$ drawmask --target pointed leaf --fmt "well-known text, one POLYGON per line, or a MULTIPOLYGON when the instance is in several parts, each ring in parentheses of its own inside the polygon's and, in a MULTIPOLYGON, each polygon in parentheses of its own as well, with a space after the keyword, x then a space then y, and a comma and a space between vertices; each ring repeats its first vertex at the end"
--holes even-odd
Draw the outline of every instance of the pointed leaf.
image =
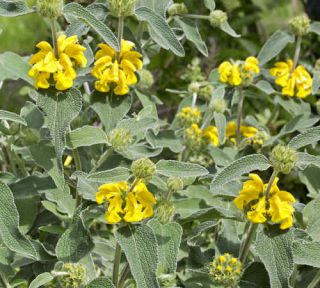
POLYGON ((27 6, 26 1, 20 0, 9 0, 11 1, 5 0, 0 0, 0 16, 9 17, 13 17, 27 14, 35 12, 35 10, 31 9, 27 6))
POLYGON ((50 273, 46 272, 43 273, 38 275, 30 284, 29 288, 35 288, 44 287, 42 286, 52 281, 54 278, 50 273))
POLYGON ((104 131, 100 128, 91 126, 84 126, 82 127, 74 130, 68 133, 66 139, 67 148, 72 149, 85 146, 91 146, 97 144, 106 144, 107 136, 104 131))
POLYGON ((22 117, 15 113, 3 110, 0 110, 0 120, 6 120, 18 123, 26 126, 27 124, 25 120, 22 117))
POLYGON ((295 149, 299 149, 303 147, 319 141, 320 141, 320 126, 316 127, 311 128, 304 132, 292 138, 288 144, 290 146, 295 149))
POLYGON ((159 174, 170 177, 197 177, 206 175, 209 173, 207 169, 197 164, 182 162, 171 160, 161 160, 156 164, 157 172, 159 174))

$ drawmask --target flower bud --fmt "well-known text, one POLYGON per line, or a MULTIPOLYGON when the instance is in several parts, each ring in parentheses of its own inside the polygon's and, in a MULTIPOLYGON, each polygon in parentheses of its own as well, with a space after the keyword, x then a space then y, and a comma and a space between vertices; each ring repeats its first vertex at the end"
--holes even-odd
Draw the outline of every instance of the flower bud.
POLYGON ((62 0, 37 0, 37 10, 40 15, 44 17, 47 17, 51 19, 54 19, 61 15, 62 15, 62 11, 64 3, 64 1, 62 0))
POLYGON ((232 257, 232 255, 226 253, 220 256, 216 256, 209 266, 209 273, 212 279, 216 285, 222 285, 228 287, 235 287, 240 279, 242 271, 242 265, 240 261, 236 258, 232 257))
POLYGON ((185 4, 183 3, 176 3, 172 4, 168 9, 168 12, 169 16, 173 16, 187 14, 188 12, 188 10, 185 4))
POLYGON ((64 263, 61 269, 61 272, 66 272, 66 275, 62 275, 57 277, 60 287, 71 288, 76 288, 84 286, 86 278, 86 272, 85 268, 82 264, 76 263, 64 263))
POLYGON ((135 7, 137 0, 108 0, 107 4, 108 3, 111 15, 115 17, 125 17, 133 15, 135 10, 135 7))
POLYGON ((159 202, 157 208, 157 218, 161 224, 166 224, 170 221, 172 216, 174 215, 176 210, 174 204, 166 200, 163 200, 159 202))
POLYGON ((220 10, 215 10, 211 12, 209 18, 210 24, 214 27, 218 27, 222 24, 226 22, 228 20, 228 16, 227 15, 224 11, 220 10))
POLYGON ((212 94, 214 90, 214 87, 211 85, 207 85, 205 86, 201 88, 200 87, 199 94, 199 98, 203 99, 207 101, 210 101, 212 94))
POLYGON ((109 133, 107 141, 110 143, 114 150, 119 151, 119 152, 123 151, 132 143, 133 139, 132 134, 127 129, 119 128, 115 128, 109 133))
POLYGON ((137 160, 136 160, 132 163, 131 168, 131 170, 135 178, 143 180, 145 184, 149 183, 156 172, 156 166, 150 159, 146 158, 142 158, 137 160))
POLYGON ((201 114, 200 110, 196 107, 192 108, 188 106, 187 107, 183 107, 179 113, 177 115, 178 120, 181 126, 184 127, 188 127, 193 124, 197 124, 200 123, 202 117, 201 114))
POLYGON ((167 186, 170 192, 171 191, 176 192, 182 190, 184 185, 183 180, 181 178, 175 177, 170 177, 167 181, 167 186))
POLYGON ((198 93, 200 89, 200 84, 197 82, 192 82, 188 87, 188 91, 193 94, 194 93, 198 93))
POLYGON ((301 15, 294 18, 289 21, 289 26, 293 33, 298 36, 302 36, 308 34, 310 26, 310 20, 307 15, 301 15))
POLYGON ((154 78, 152 73, 148 70, 146 69, 144 69, 140 71, 139 72, 140 79, 138 84, 137 87, 142 90, 147 90, 152 86, 154 82, 154 78))
POLYGON ((189 149, 193 151, 200 151, 204 144, 202 136, 202 131, 198 125, 196 124, 192 124, 189 128, 185 129, 184 134, 184 140, 185 144, 188 148, 189 149))
POLYGON ((220 113, 224 113, 226 109, 226 103, 224 99, 213 99, 213 100, 210 104, 209 109, 214 112, 220 113))
POLYGON ((297 161, 297 154, 295 150, 289 146, 280 145, 276 145, 273 149, 271 153, 270 160, 272 164, 274 169, 279 172, 286 174, 290 173, 293 168, 294 168, 297 161))

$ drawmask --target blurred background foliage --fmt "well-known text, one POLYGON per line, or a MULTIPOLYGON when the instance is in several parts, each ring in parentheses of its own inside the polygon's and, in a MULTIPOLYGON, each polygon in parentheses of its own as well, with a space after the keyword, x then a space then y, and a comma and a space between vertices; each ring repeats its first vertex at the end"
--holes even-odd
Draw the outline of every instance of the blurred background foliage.
MULTIPOLYGON (((313 16, 317 18, 318 0, 309 0, 306 4, 301 0, 216 0, 217 8, 227 11, 231 26, 243 36, 237 39, 231 37, 217 29, 212 28, 207 21, 197 21, 203 38, 206 42, 209 50, 209 58, 202 58, 193 45, 188 42, 185 46, 187 56, 183 58, 174 57, 171 53, 162 49, 159 54, 157 50, 150 58, 149 68, 153 73, 155 77, 154 93, 158 95, 166 104, 164 115, 170 116, 182 99, 176 95, 165 91, 167 88, 179 90, 186 90, 187 84, 180 78, 186 67, 194 57, 200 57, 203 71, 207 74, 223 60, 229 58, 242 59, 250 55, 256 55, 264 42, 275 30, 286 29, 288 20, 294 16, 300 14, 305 10, 309 11, 313 16)), ((39 16, 33 14, 14 18, 0 18, 0 52, 11 51, 26 56, 32 54, 35 50, 35 44, 42 40, 50 41, 50 34, 49 25, 39 16)), ((24 83, 17 81, 7 81, 0 91, 0 108, 18 112, 26 98, 20 95, 28 95, 23 87, 24 83)), ((187 0, 188 1, 177 0, 174 2, 185 2, 191 13, 207 15, 209 11, 197 1, 187 0)), ((313 63, 319 56, 315 45, 316 41, 310 41, 304 45, 302 58, 307 55, 313 63)), ((83 4, 88 4, 93 1, 79 1, 83 4)), ((34 0, 28 0, 30 6, 34 4, 34 0)))

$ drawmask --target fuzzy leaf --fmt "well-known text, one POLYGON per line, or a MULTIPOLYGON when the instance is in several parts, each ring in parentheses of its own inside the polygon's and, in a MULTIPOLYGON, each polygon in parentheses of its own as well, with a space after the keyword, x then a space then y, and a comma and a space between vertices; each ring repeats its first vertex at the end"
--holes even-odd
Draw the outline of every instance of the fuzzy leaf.
POLYGON ((314 21, 316 22, 312 22, 310 26, 309 31, 314 33, 318 35, 320 35, 320 22, 314 21))
POLYGON ((131 272, 136 282, 138 288, 147 288, 151 287, 155 288, 159 287, 159 285, 156 276, 158 257, 157 250, 158 250, 156 237, 153 232, 151 228, 145 225, 137 226, 128 226, 121 228, 115 233, 115 237, 118 242, 123 250, 129 263, 131 272))
POLYGON ((241 158, 236 160, 226 167, 214 175, 214 177, 211 183, 211 191, 213 191, 217 188, 221 187, 227 183, 239 178, 244 174, 250 173, 251 171, 258 170, 263 171, 268 169, 271 165, 268 159, 264 155, 260 154, 252 154, 254 155, 245 156, 241 158))
POLYGON ((218 136, 220 145, 224 143, 225 142, 226 124, 227 126, 226 119, 225 115, 221 113, 216 113, 215 111, 214 116, 215 124, 218 130, 218 136))
POLYGON ((87 177, 88 180, 97 182, 102 183, 107 183, 123 181, 127 180, 130 176, 129 169, 124 167, 116 167, 116 168, 109 170, 101 171, 94 173, 89 174, 87 177))
POLYGON ((294 262, 295 264, 312 266, 313 267, 320 268, 320 243, 318 242, 309 242, 301 240, 293 242, 293 254, 294 262))
POLYGON ((65 5, 63 10, 66 15, 69 16, 77 18, 81 20, 95 30, 104 41, 107 44, 113 48, 117 51, 121 50, 120 49, 118 40, 109 27, 108 27, 93 14, 87 9, 81 6, 80 4, 76 3, 70 3, 66 5, 65 5))
POLYGON ((197 164, 182 162, 171 160, 161 160, 156 164, 157 172, 160 174, 169 177, 197 177, 206 175, 209 173, 207 169, 197 164))
POLYGON ((292 243, 294 238, 292 230, 290 230, 279 234, 279 231, 274 232, 276 233, 271 232, 267 235, 264 231, 258 232, 255 244, 255 248, 269 275, 271 288, 290 288, 288 281, 293 270, 293 264, 292 243))
POLYGON ((3 110, 0 110, 0 120, 5 120, 15 122, 23 125, 26 126, 27 124, 26 122, 22 117, 15 113, 3 110))
POLYGON ((228 34, 229 35, 235 38, 237 38, 241 37, 241 35, 235 32, 233 28, 230 26, 228 22, 225 22, 223 23, 219 26, 221 30, 228 34))
POLYGON ((206 7, 208 9, 212 11, 215 10, 216 4, 215 5, 215 0, 204 0, 204 4, 206 7))
POLYGON ((320 141, 320 126, 316 127, 311 128, 304 132, 292 138, 288 144, 290 146, 295 149, 299 149, 310 144, 320 141))
POLYGON ((67 148, 72 149, 84 146, 89 146, 97 144, 105 144, 107 139, 107 136, 104 131, 100 128, 95 127, 91 126, 84 126, 82 127, 74 130, 68 133, 66 139, 67 148))
POLYGON ((289 43, 293 43, 294 41, 294 36, 286 32, 282 31, 276 31, 267 41, 262 48, 259 53, 258 58, 261 65, 265 64, 279 54, 289 43))
POLYGON ((136 7, 137 8, 141 7, 145 7, 150 8, 150 9, 163 17, 165 17, 166 12, 167 8, 174 2, 171 0, 138 0, 136 7))
POLYGON ((320 71, 315 71, 313 75, 312 84, 312 95, 318 94, 316 93, 318 92, 320 85, 320 71))
POLYGON ((46 284, 53 280, 54 278, 50 273, 46 272, 43 273, 38 275, 30 284, 29 288, 37 288, 42 287, 46 284))
POLYGON ((296 164, 297 167, 303 170, 307 168, 308 166, 313 165, 319 167, 320 167, 320 157, 318 156, 311 155, 307 153, 302 152, 298 152, 297 154, 298 156, 298 160, 296 164))
POLYGON ((113 288, 115 287, 110 279, 105 277, 99 277, 90 282, 86 287, 87 288, 113 288))
POLYGON ((182 232, 183 232, 182 228, 179 224, 174 222, 163 225, 159 221, 155 220, 150 220, 147 225, 152 228, 157 240, 159 261, 158 262, 158 273, 162 273, 166 274, 175 273, 177 266, 177 258, 181 240, 182 232))
POLYGON ((13 17, 27 14, 35 12, 35 10, 33 9, 31 9, 27 6, 26 1, 20 0, 9 0, 11 1, 5 0, 0 0, 0 16, 9 17, 13 17))
POLYGON ((156 43, 165 49, 169 49, 175 54, 182 57, 186 54, 183 47, 178 40, 170 27, 167 23, 165 19, 158 14, 153 11, 149 8, 145 7, 141 7, 136 10, 136 14, 139 20, 148 22, 152 31, 151 35, 156 43))

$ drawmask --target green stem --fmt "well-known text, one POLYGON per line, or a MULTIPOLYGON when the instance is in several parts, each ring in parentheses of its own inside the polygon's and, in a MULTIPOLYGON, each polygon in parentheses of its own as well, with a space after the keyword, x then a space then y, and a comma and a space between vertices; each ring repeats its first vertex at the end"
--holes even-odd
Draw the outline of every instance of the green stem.
MULTIPOLYGON (((81 171, 82 169, 81 165, 81 161, 78 149, 76 148, 74 149, 73 150, 73 155, 75 163, 76 169, 77 171, 81 171)), ((76 205, 77 207, 81 204, 82 200, 81 195, 79 193, 77 187, 76 189, 76 205)))
POLYGON ((120 279, 118 283, 118 288, 122 288, 123 287, 126 280, 129 274, 130 270, 129 262, 128 264, 127 262, 124 268, 121 273, 120 279))
POLYGON ((11 287, 6 278, 0 270, 0 285, 1 283, 3 287, 6 288, 11 288, 11 287))
POLYGON ((198 95, 195 91, 192 95, 192 103, 191 107, 192 109, 195 108, 197 100, 198 95))
POLYGON ((246 234, 246 237, 241 246, 239 254, 239 259, 243 265, 244 264, 245 264, 248 254, 249 254, 250 246, 255 235, 255 233, 258 227, 258 224, 254 223, 250 223, 250 225, 246 234))
POLYGON ((111 146, 109 149, 104 152, 98 161, 96 166, 92 168, 93 169, 89 172, 91 173, 95 172, 112 154, 114 150, 111 146))
POLYGON ((270 191, 273 183, 278 174, 278 171, 277 170, 273 170, 273 172, 269 180, 265 193, 266 201, 268 201, 270 196, 270 191))
POLYGON ((58 58, 59 58, 59 54, 57 38, 56 20, 56 19, 52 18, 54 19, 50 19, 52 35, 53 46, 55 54, 55 57, 58 58))
POLYGON ((120 61, 121 44, 123 38, 124 22, 124 16, 119 16, 118 21, 118 38, 120 50, 117 55, 118 55, 118 61, 120 61))
POLYGON ((179 15, 177 16, 188 18, 194 19, 209 20, 210 18, 209 16, 203 15, 187 14, 181 14, 183 15, 179 15))
POLYGON ((116 286, 114 287, 118 287, 119 270, 121 259, 121 246, 117 243, 116 242, 115 257, 114 255, 113 272, 113 284, 116 286))
POLYGON ((143 21, 139 22, 139 24, 137 34, 137 39, 138 43, 141 43, 141 41, 143 34, 145 26, 145 23, 146 22, 143 21))
POLYGON ((276 104, 271 114, 271 115, 266 124, 266 125, 268 128, 271 124, 272 123, 278 118, 279 112, 279 108, 280 108, 279 104, 276 104))
POLYGON ((299 60, 301 48, 302 38, 302 36, 297 36, 297 40, 296 45, 294 57, 292 71, 290 72, 293 72, 297 65, 299 60))
POLYGON ((320 281, 320 269, 316 274, 312 281, 310 283, 307 287, 308 288, 315 288, 320 281))
POLYGON ((295 287, 295 284, 298 271, 298 265, 296 264, 294 264, 294 268, 290 278, 290 281, 291 287, 295 287))
POLYGON ((239 145, 241 140, 241 131, 242 117, 243 111, 244 95, 241 87, 239 90, 239 99, 238 106, 237 119, 236 136, 236 144, 239 145))

